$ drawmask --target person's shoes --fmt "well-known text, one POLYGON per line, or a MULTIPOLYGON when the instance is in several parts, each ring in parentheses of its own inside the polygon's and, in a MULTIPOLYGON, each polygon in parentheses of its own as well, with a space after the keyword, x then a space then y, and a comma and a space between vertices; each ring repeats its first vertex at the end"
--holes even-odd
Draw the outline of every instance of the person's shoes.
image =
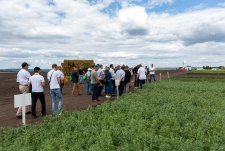
POLYGON ((19 119, 22 119, 22 115, 18 116, 15 116, 19 119))
POLYGON ((29 111, 27 112, 25 113, 27 114, 31 114, 33 112, 29 111))
POLYGON ((35 115, 31 117, 33 118, 34 119, 38 118, 39 117, 35 115))
POLYGON ((98 99, 97 99, 97 101, 102 101, 98 99))

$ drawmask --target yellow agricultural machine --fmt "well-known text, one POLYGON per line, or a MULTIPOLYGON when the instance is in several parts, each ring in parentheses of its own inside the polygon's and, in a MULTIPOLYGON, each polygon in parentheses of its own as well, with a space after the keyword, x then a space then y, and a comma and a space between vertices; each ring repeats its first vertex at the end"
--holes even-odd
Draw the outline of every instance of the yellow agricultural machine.
POLYGON ((65 61, 61 64, 63 68, 63 72, 65 76, 70 76, 73 69, 73 67, 79 67, 77 68, 81 67, 85 69, 89 68, 93 66, 95 64, 93 60, 63 60, 65 61))

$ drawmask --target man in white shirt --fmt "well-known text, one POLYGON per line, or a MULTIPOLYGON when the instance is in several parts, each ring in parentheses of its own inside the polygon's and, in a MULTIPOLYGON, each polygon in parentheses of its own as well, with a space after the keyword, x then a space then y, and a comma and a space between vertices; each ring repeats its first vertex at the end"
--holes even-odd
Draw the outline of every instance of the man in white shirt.
POLYGON ((36 119, 37 118, 36 111, 36 103, 38 99, 39 99, 41 103, 42 109, 41 114, 42 112, 42 116, 45 116, 46 114, 46 105, 44 91, 45 81, 43 76, 39 74, 41 69, 39 67, 35 67, 34 70, 34 75, 29 78, 29 83, 32 87, 32 113, 33 119, 36 119))
POLYGON ((156 81, 155 76, 155 67, 152 63, 150 69, 149 67, 150 73, 150 84, 152 79, 155 81, 156 81))
POLYGON ((112 79, 111 78, 112 86, 112 94, 115 94, 115 88, 116 90, 115 81, 115 72, 113 64, 110 64, 110 68, 109 72, 111 73, 112 79))
POLYGON ((142 64, 140 68, 139 68, 137 73, 138 75, 140 87, 140 89, 142 89, 142 85, 145 84, 146 76, 146 74, 145 69, 143 65, 142 64))
MULTIPOLYGON (((16 80, 19 84, 19 89, 22 94, 27 93, 29 93, 30 89, 29 88, 29 83, 30 73, 28 72, 29 64, 26 62, 22 63, 22 69, 18 72, 17 76, 17 80, 16 80)), ((22 107, 19 107, 16 114, 17 118, 22 119, 22 107)), ((29 113, 31 113, 31 111, 30 106, 26 106, 26 111, 27 115, 29 113)))
POLYGON ((124 83, 125 73, 124 68, 126 67, 122 66, 122 69, 120 65, 118 66, 117 67, 118 70, 116 72, 116 80, 119 80, 120 81, 119 90, 119 95, 120 97, 123 93, 124 89, 124 83))
POLYGON ((87 95, 91 95, 91 73, 92 69, 90 68, 88 68, 88 71, 86 73, 87 80, 86 91, 87 95))
POLYGON ((104 79, 105 77, 103 69, 103 64, 102 66, 100 63, 99 68, 97 72, 98 78, 101 84, 101 86, 99 83, 99 89, 98 94, 100 97, 103 89, 104 83, 104 79))
POLYGON ((62 107, 62 94, 60 88, 60 75, 58 71, 57 73, 57 64, 53 64, 52 66, 52 70, 49 71, 47 75, 48 81, 49 81, 50 89, 50 93, 52 100, 52 109, 53 115, 59 114, 60 115, 61 115, 62 107), (56 112, 56 95, 58 98, 58 112, 56 112))
POLYGON ((62 67, 60 66, 58 66, 58 71, 60 75, 60 89, 62 94, 62 89, 64 85, 64 75, 62 71, 62 67))

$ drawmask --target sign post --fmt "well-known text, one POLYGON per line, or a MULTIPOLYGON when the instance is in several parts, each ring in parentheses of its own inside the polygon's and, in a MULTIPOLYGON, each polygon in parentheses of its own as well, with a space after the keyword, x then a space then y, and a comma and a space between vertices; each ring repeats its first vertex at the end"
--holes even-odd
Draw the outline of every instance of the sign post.
POLYGON ((162 77, 161 72, 160 74, 160 82, 162 79, 161 80, 162 77))
POLYGON ((120 80, 115 80, 115 84, 117 88, 117 100, 119 97, 119 90, 120 80))
POLYGON ((25 126, 26 122, 25 115, 26 106, 31 105, 31 93, 24 93, 26 94, 14 95, 14 108, 22 107, 22 122, 25 126))

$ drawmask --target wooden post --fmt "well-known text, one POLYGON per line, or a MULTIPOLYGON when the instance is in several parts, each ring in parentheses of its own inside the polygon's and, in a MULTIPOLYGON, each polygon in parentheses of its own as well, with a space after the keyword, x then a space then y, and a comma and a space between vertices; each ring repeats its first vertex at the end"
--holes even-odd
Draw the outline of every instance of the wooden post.
POLYGON ((170 79, 170 76, 168 71, 167 74, 168 79, 170 79))
POLYGON ((161 72, 159 76, 160 76, 160 80, 161 82, 162 78, 161 72))

